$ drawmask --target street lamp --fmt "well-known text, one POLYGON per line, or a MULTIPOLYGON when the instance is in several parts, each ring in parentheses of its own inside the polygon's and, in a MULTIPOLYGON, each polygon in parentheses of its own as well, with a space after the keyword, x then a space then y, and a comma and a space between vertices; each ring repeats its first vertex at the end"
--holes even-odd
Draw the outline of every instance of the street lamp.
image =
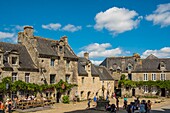
POLYGON ((102 88, 103 98, 104 100, 104 81, 102 81, 102 88))

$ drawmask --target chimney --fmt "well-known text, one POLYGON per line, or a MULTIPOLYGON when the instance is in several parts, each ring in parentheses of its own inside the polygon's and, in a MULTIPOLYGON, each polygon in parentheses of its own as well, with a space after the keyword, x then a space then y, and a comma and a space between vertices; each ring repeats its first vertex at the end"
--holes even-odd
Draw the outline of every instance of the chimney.
POLYGON ((68 40, 67 36, 64 36, 60 39, 62 39, 65 45, 68 45, 68 40))
POLYGON ((89 59, 89 53, 87 52, 84 53, 84 58, 89 59))
POLYGON ((32 26, 24 26, 24 34, 29 37, 33 37, 33 33, 34 31, 32 26))

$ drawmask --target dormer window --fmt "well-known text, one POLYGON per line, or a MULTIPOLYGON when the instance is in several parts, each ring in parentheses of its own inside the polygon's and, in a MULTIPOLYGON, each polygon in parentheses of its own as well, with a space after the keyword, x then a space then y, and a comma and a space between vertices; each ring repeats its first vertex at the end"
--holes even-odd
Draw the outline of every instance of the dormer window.
POLYGON ((129 63, 127 67, 128 70, 132 70, 132 65, 129 63))
POLYGON ((17 63, 17 57, 12 57, 12 65, 16 65, 17 63))
POLYGON ((164 62, 160 62, 160 70, 164 70, 166 67, 164 62))

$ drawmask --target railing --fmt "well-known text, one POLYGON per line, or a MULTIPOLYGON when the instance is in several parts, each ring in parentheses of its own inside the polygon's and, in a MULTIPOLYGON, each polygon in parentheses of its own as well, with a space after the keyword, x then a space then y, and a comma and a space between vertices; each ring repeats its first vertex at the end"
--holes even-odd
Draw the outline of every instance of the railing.
POLYGON ((39 107, 42 107, 51 105, 55 104, 55 102, 51 100, 22 100, 18 102, 16 106, 16 109, 23 109, 21 110, 26 109, 39 107))

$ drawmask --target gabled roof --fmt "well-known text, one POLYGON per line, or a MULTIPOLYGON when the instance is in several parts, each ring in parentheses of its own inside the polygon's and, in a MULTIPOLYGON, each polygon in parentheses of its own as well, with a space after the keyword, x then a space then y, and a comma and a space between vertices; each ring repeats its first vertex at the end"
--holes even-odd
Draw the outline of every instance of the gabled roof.
POLYGON ((157 57, 152 54, 151 54, 145 59, 159 59, 157 57))
MULTIPOLYGON (((12 44, 8 43, 0 42, 0 48, 2 48, 5 55, 5 51, 7 53, 7 52, 14 51, 12 50, 18 51, 19 57, 19 67, 25 69, 36 69, 36 68, 28 52, 27 53, 27 49, 25 48, 26 47, 19 44, 12 44)), ((12 68, 9 63, 5 61, 4 64, 4 68, 10 68, 8 67, 12 68)), ((11 53, 8 53, 9 54, 11 53)))
POLYGON ((109 69, 112 69, 110 70, 115 71, 119 66, 122 72, 128 72, 127 68, 128 64, 131 64, 133 68, 131 71, 132 72, 148 72, 155 71, 159 72, 161 71, 160 68, 160 63, 163 62, 164 62, 165 66, 165 70, 163 71, 170 71, 170 58, 158 58, 152 54, 150 55, 145 59, 139 59, 141 58, 136 59, 134 56, 130 57, 109 57, 104 60, 101 64, 102 65, 109 69))
MULTIPOLYGON (((44 38, 39 37, 35 37, 35 38, 37 41, 37 51, 39 52, 40 56, 44 55, 46 56, 59 57, 59 54, 57 50, 58 46, 57 48, 59 42, 55 40, 52 40, 44 38)), ((74 54, 73 50, 68 46, 70 45, 65 45, 64 48, 64 57, 67 58, 76 58, 77 60, 77 56, 74 54)))
POLYGON ((95 66, 98 70, 99 75, 100 79, 100 80, 105 81, 110 80, 114 80, 110 73, 109 72, 106 67, 102 66, 95 66))
POLYGON ((56 42, 48 39, 42 38, 36 38, 37 40, 37 49, 40 55, 56 56, 58 56, 58 55, 57 51, 53 48, 52 49, 52 45, 51 44, 56 42))

